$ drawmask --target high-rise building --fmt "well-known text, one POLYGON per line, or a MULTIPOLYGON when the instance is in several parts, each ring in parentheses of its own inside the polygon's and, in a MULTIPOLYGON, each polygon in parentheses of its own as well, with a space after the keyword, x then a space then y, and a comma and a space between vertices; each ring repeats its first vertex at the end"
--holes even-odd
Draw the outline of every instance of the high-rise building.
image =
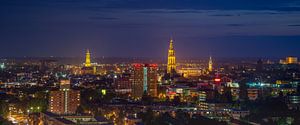
POLYGON ((208 71, 211 72, 213 71, 213 64, 212 57, 210 55, 208 66, 208 71))
POLYGON ((167 68, 167 73, 171 74, 175 72, 176 70, 176 61, 175 52, 173 44, 173 39, 170 40, 170 41, 168 53, 168 57, 167 68))
POLYGON ((61 80, 60 85, 60 89, 56 91, 50 91, 50 94, 48 111, 52 113, 61 115, 64 114, 75 114, 75 113, 77 109, 80 104, 80 91, 70 89, 70 81, 68 80, 61 80))
POLYGON ((141 98, 143 95, 145 93, 153 97, 156 97, 157 95, 157 79, 158 81, 157 72, 157 64, 133 64, 133 71, 131 76, 132 86, 132 97, 137 98, 141 98))

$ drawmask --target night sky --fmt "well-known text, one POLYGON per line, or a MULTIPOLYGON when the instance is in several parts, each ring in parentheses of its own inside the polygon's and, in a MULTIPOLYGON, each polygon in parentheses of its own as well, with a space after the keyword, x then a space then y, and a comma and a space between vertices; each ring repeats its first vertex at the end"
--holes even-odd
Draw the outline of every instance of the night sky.
POLYGON ((167 57, 168 41, 173 36, 177 57, 206 57, 210 55, 217 57, 271 57, 300 56, 300 0, 0 0, 0 57, 21 57, 25 56, 34 57, 45 57, 49 56, 70 57, 84 56, 84 50, 88 48, 92 51, 93 56, 100 57, 167 57))

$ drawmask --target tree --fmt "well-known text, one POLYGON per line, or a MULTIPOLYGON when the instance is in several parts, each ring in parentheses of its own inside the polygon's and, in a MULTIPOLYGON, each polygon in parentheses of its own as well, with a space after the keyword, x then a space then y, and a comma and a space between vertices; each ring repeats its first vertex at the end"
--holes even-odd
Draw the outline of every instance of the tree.
POLYGON ((146 112, 141 114, 141 118, 144 124, 147 125, 153 125, 155 116, 154 117, 154 113, 152 109, 150 108, 148 108, 146 112))
POLYGON ((116 119, 117 123, 118 124, 123 125, 124 123, 124 119, 126 115, 123 110, 120 110, 118 114, 117 121, 116 119))
POLYGON ((146 105, 152 104, 153 100, 154 99, 145 92, 144 93, 141 100, 144 104, 148 104, 146 105))
POLYGON ((166 103, 170 103, 170 99, 169 96, 167 96, 165 101, 166 103))
POLYGON ((227 103, 231 103, 233 100, 232 94, 231 90, 227 90, 229 91, 226 91, 224 95, 225 95, 226 101, 227 103))
POLYGON ((155 120, 153 125, 168 125, 175 124, 176 123, 175 119, 172 118, 169 113, 165 112, 167 113, 160 114, 155 120))
POLYGON ((242 80, 239 85, 240 89, 239 98, 243 100, 247 100, 248 99, 248 95, 247 90, 246 80, 242 80))
POLYGON ((225 122, 221 122, 211 119, 204 117, 200 115, 194 115, 189 121, 188 125, 227 125, 227 123, 225 122))
POLYGON ((0 101, 0 116, 3 116, 1 117, 6 118, 8 115, 9 111, 8 104, 3 101, 0 101))
POLYGON ((48 101, 45 99, 40 99, 34 98, 36 99, 30 99, 28 103, 28 109, 30 109, 30 112, 42 112, 47 110, 48 105, 48 101))
POLYGON ((0 125, 13 125, 11 122, 5 119, 0 116, 0 125))
POLYGON ((175 96, 173 100, 173 104, 178 105, 179 105, 181 101, 180 102, 180 97, 179 96, 175 96))
POLYGON ((184 112, 181 110, 177 110, 176 113, 176 118, 175 116, 176 122, 176 124, 180 125, 184 125, 188 124, 188 121, 190 118, 188 113, 184 112))
POLYGON ((216 90, 214 90, 214 94, 215 100, 220 101, 222 100, 222 95, 216 90))
POLYGON ((76 110, 76 114, 84 114, 84 110, 82 106, 80 106, 82 105, 78 106, 76 110))

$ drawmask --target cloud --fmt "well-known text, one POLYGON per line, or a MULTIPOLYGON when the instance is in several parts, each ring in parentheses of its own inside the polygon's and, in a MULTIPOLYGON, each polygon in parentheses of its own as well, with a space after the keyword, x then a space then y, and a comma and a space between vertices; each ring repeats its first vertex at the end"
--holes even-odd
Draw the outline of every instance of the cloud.
MULTIPOLYGON (((1 0, 1 5, 16 5, 21 6, 19 5, 30 6, 50 6, 73 7, 77 7, 94 10, 111 9, 129 9, 133 10, 150 9, 165 9, 176 10, 180 9, 193 10, 269 10, 292 11, 300 11, 300 2, 293 0, 41 0, 31 0, 27 1, 21 0, 1 0)), ((179 11, 175 13, 184 13, 187 11, 179 11)))
POLYGON ((245 24, 226 24, 226 26, 234 27, 238 27, 245 26, 245 24))
POLYGON ((300 25, 300 24, 291 24, 287 26, 294 27, 299 27, 300 25))
POLYGON ((202 11, 198 10, 183 10, 185 9, 175 10, 161 9, 149 9, 145 10, 139 10, 136 12, 141 13, 145 13, 150 14, 154 13, 152 14, 163 13, 203 13, 202 11))
MULTIPOLYGON (((231 17, 236 15, 230 14, 214 14, 209 16, 214 16, 227 17, 231 17)), ((238 16, 240 16, 239 14, 238 16)))
POLYGON ((119 18, 113 17, 105 17, 95 16, 91 16, 93 17, 89 17, 89 19, 94 20, 119 20, 119 18))

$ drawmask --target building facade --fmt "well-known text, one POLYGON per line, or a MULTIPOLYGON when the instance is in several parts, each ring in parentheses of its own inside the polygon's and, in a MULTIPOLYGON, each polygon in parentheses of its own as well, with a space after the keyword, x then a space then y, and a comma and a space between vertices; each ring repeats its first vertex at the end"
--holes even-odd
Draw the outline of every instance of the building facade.
POLYGON ((124 73, 119 77, 118 77, 114 86, 115 92, 118 94, 127 94, 131 93, 132 89, 131 91, 131 83, 130 79, 131 75, 128 73, 124 73))
POLYGON ((48 111, 55 114, 75 114, 77 109, 80 104, 80 91, 70 89, 70 85, 69 80, 62 80, 60 89, 56 91, 50 91, 49 106, 48 111))
POLYGON ((145 93, 153 97, 156 97, 157 95, 157 82, 158 78, 157 73, 157 64, 133 64, 133 70, 131 75, 132 91, 132 97, 137 98, 141 98, 143 95, 145 93))

